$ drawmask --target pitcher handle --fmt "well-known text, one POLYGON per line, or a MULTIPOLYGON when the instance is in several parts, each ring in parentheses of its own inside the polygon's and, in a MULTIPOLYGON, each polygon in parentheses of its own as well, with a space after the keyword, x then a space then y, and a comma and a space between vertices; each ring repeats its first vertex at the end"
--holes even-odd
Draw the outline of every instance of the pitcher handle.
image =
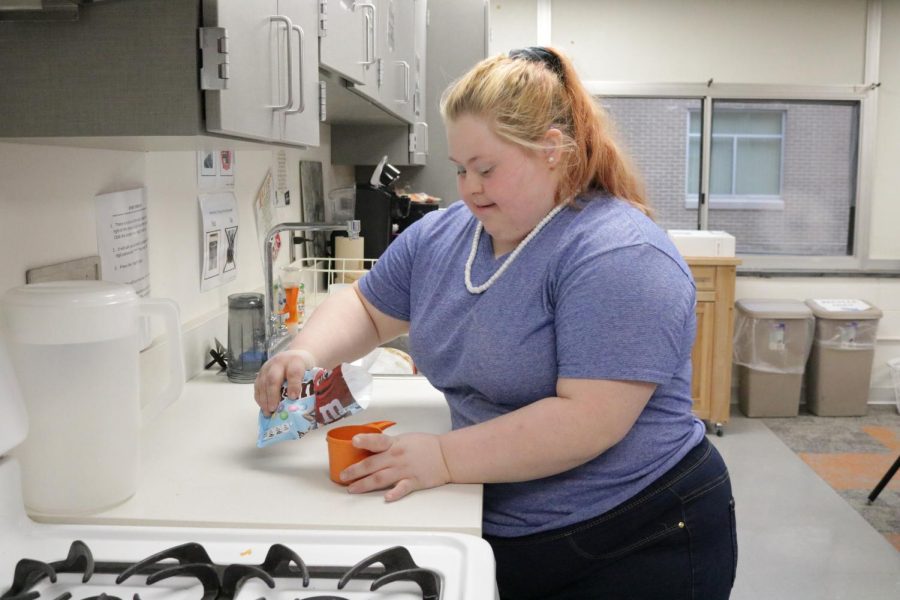
POLYGON ((153 404, 157 407, 157 411, 163 410, 180 397, 185 383, 185 371, 183 357, 183 350, 179 311, 177 303, 169 299, 163 298, 141 298, 141 312, 161 317, 164 323, 168 344, 168 372, 169 378, 165 387, 161 391, 158 398, 153 404))

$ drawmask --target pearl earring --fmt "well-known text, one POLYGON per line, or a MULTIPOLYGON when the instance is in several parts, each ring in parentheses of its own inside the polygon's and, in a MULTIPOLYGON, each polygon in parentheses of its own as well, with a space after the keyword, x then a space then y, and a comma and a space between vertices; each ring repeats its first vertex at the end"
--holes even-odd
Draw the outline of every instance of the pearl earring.
POLYGON ((555 159, 555 158, 551 156, 551 157, 548 158, 548 162, 551 164, 554 163, 555 159))

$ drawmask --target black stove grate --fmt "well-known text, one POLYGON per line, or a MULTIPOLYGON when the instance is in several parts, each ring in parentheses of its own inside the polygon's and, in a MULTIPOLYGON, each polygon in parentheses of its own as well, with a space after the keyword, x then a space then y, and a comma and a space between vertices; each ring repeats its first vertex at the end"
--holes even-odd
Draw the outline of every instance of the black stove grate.
MULTIPOLYGON (((59 573, 82 574, 82 583, 86 583, 96 574, 117 575, 115 583, 122 584, 134 575, 145 576, 147 586, 172 577, 193 577, 201 583, 204 591, 200 600, 232 600, 246 581, 256 578, 262 581, 272 590, 276 585, 275 579, 296 579, 307 589, 312 578, 337 580, 336 587, 340 591, 353 579, 372 580, 370 591, 376 591, 388 584, 400 581, 415 582, 421 590, 423 600, 440 600, 442 579, 437 572, 418 566, 407 548, 396 546, 377 552, 351 567, 319 565, 307 566, 298 554, 286 546, 277 543, 270 547, 263 563, 258 565, 236 564, 223 565, 215 563, 201 544, 187 543, 166 549, 137 562, 95 561, 88 546, 83 541, 73 541, 66 559, 48 563, 26 558, 17 563, 11 587, 0 596, 0 600, 36 600, 42 596, 34 588, 46 579, 55 584, 59 573)), ((124 600, 110 593, 90 597, 83 600, 124 600)), ((308 600, 341 600, 341 596, 321 595, 308 600)), ((73 597, 71 592, 66 592, 52 600, 69 600, 73 597)), ((135 594, 133 600, 140 600, 140 594, 135 594)))

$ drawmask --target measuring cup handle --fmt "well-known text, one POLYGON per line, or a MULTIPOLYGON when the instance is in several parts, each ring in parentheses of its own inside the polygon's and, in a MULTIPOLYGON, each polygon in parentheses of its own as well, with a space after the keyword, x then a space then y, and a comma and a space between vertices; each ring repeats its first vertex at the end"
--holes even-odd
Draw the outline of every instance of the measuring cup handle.
POLYGON ((379 431, 383 431, 388 428, 396 424, 395 422, 391 421, 378 421, 374 422, 370 422, 365 425, 378 429, 379 431))

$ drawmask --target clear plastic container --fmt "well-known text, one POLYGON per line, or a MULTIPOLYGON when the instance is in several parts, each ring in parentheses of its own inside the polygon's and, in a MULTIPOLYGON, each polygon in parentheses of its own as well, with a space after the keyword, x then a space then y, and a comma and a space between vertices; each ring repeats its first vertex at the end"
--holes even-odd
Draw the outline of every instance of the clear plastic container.
POLYGON ((887 363, 891 374, 891 376, 895 401, 898 413, 900 415, 900 357, 889 360, 887 363))
POLYGON ((228 323, 227 376, 229 381, 237 383, 252 383, 266 358, 264 315, 264 296, 258 293, 240 293, 229 295, 228 300, 229 310, 228 323))
POLYGON ((172 300, 139 298, 130 285, 91 280, 33 283, 8 290, 0 299, 0 310, 10 357, 28 414, 28 435, 14 453, 22 467, 24 502, 31 512, 52 515, 78 515, 105 510, 128 499, 136 492, 140 476, 141 405, 139 345, 139 328, 142 315, 160 316, 165 324, 167 340, 167 385, 145 404, 163 408, 179 397, 184 383, 181 331, 177 305, 172 300))
POLYGON ((339 223, 354 219, 356 199, 356 191, 355 187, 345 187, 331 190, 328 195, 328 210, 331 215, 327 215, 331 223, 339 223))

